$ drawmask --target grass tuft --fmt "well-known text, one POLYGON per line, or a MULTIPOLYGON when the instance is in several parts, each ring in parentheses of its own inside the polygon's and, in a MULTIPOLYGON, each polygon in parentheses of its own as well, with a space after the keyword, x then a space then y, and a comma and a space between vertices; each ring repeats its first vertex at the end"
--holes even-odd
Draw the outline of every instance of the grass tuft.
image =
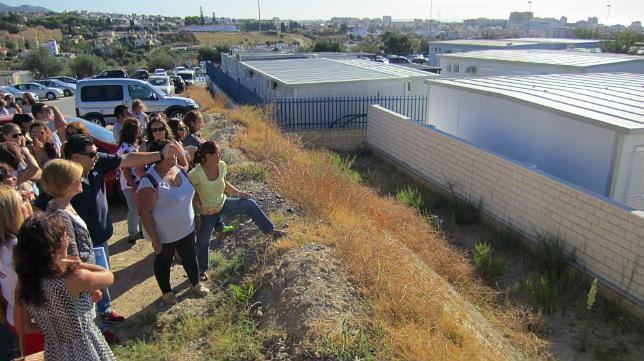
POLYGON ((505 272, 506 267, 501 258, 495 255, 492 246, 486 242, 479 242, 474 247, 473 253, 475 265, 477 272, 486 278, 492 278, 500 276, 505 272))
POLYGON ((424 201, 422 196, 419 191, 409 186, 408 186, 401 189, 396 193, 395 198, 400 202, 408 206, 409 207, 414 208, 420 211, 424 210, 423 209, 424 201))

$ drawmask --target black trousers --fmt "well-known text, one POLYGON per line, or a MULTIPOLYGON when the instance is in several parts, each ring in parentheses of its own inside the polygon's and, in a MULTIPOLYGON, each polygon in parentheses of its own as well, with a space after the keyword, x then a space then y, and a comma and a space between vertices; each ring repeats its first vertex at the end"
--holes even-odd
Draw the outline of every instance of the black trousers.
POLYGON ((179 253, 182 261, 182 265, 190 281, 193 286, 199 283, 199 278, 196 255, 195 248, 195 233, 193 232, 185 237, 175 242, 166 244, 162 244, 162 251, 155 256, 154 267, 155 278, 163 294, 172 291, 170 283, 170 269, 175 251, 179 253))

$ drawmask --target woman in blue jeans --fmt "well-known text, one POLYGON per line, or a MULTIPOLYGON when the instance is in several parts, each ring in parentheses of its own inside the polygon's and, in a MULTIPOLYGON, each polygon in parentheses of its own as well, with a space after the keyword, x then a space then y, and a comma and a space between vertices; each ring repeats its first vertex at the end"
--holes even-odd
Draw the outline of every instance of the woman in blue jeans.
POLYGON ((200 226, 197 239, 197 254, 198 266, 201 280, 207 280, 208 256, 209 242, 214 229, 223 227, 223 217, 231 215, 244 214, 250 217, 262 232, 273 237, 279 237, 284 235, 284 231, 275 229, 274 225, 248 193, 240 191, 224 179, 227 173, 227 165, 221 158, 221 151, 218 145, 213 141, 206 141, 199 146, 194 160, 197 165, 189 174, 189 178, 195 187, 197 195, 196 209, 200 216, 200 226), (227 197, 226 194, 234 195, 236 197, 227 197))

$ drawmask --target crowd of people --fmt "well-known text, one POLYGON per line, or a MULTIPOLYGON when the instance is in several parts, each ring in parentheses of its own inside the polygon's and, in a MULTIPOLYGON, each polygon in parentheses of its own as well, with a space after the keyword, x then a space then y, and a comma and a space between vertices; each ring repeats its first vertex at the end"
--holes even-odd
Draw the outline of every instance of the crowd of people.
POLYGON ((109 345, 120 341, 107 325, 126 321, 125 317, 112 308, 109 286, 118 281, 109 270, 109 240, 113 234, 113 224, 107 199, 105 175, 117 170, 120 188, 127 207, 127 242, 134 245, 140 238, 149 241, 154 255, 154 273, 164 304, 171 305, 177 302, 170 280, 171 263, 179 259, 192 285, 191 291, 200 298, 211 292, 203 283, 208 280, 208 254, 213 233, 226 231, 224 219, 232 215, 245 215, 251 218, 261 231, 274 238, 285 234, 277 229, 248 193, 241 191, 226 180, 227 168, 219 145, 201 136, 204 119, 198 111, 190 111, 180 119, 167 119, 164 113, 147 114, 144 102, 135 99, 131 109, 121 104, 114 111, 116 122, 112 129, 118 148, 116 155, 100 152, 83 123, 78 121, 68 123, 58 108, 41 103, 27 103, 21 108, 16 106, 12 121, 0 126, 0 291, 0 320, 16 344, 16 354, 27 355, 43 351, 46 360, 113 360, 114 356, 109 345))

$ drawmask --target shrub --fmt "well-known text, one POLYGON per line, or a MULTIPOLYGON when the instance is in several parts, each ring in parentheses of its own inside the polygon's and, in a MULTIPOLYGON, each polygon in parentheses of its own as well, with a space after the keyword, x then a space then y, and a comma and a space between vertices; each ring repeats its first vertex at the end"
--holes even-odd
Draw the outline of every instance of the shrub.
POLYGON ((415 209, 422 210, 424 202, 423 198, 419 191, 409 186, 401 189, 396 193, 395 198, 400 202, 410 207, 415 209))
POLYGON ((484 277, 489 278, 500 276, 505 272, 505 266, 501 258, 496 256, 492 247, 488 242, 480 242, 475 245, 473 253, 475 265, 477 272, 484 277))
POLYGON ((261 181, 265 180, 268 176, 268 170, 263 164, 255 162, 245 162, 245 163, 230 165, 230 172, 245 179, 251 179, 261 181))
POLYGON ((337 153, 329 152, 329 158, 331 162, 339 171, 347 176, 351 180, 355 182, 361 182, 362 178, 360 174, 352 169, 353 163, 355 162, 356 156, 350 157, 344 157, 337 153))
POLYGON ((540 275, 528 279, 524 281, 524 286, 525 288, 532 298, 535 304, 546 313, 552 313, 555 309, 557 299, 559 295, 559 286, 546 276, 540 275))

